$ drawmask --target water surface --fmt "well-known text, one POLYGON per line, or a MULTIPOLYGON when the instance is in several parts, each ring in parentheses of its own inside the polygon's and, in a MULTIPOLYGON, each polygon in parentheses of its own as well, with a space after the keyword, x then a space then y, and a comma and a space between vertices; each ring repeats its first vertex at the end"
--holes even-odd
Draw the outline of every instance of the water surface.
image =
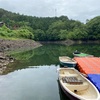
POLYGON ((78 45, 74 45, 70 46, 60 45, 49 44, 41 47, 37 48, 33 50, 23 52, 19 53, 15 53, 11 54, 18 59, 13 63, 9 64, 9 65, 6 71, 0 77, 0 100, 69 100, 61 90, 59 85, 58 82, 58 77, 57 68, 59 68, 60 67, 59 62, 59 56, 64 56, 66 55, 72 57, 74 56, 72 54, 76 49, 82 52, 88 53, 93 55, 96 56, 100 57, 100 45, 92 44, 86 45, 88 44, 78 45))
POLYGON ((53 65, 49 66, 41 66, 35 67, 34 65, 33 69, 31 65, 31 68, 23 69, 15 71, 6 75, 1 76, 0 79, 0 100, 60 100, 59 93, 58 83, 57 70, 56 71, 57 67, 57 66, 53 65))

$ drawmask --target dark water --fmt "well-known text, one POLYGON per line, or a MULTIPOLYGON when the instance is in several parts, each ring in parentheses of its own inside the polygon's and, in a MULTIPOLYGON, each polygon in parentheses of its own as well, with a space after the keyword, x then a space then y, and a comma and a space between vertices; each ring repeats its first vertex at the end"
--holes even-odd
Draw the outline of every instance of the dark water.
POLYGON ((58 57, 63 55, 67 55, 68 56, 73 57, 72 52, 74 52, 76 49, 82 52, 88 53, 93 55, 96 56, 100 57, 100 45, 95 45, 91 44, 87 45, 75 45, 71 46, 59 45, 50 44, 37 48, 36 49, 20 53, 14 53, 13 56, 16 57, 17 60, 13 63, 10 64, 7 69, 4 73, 4 75, 1 75, 0 78, 0 100, 69 100, 61 90, 58 81, 58 77, 57 68, 60 67, 58 57))

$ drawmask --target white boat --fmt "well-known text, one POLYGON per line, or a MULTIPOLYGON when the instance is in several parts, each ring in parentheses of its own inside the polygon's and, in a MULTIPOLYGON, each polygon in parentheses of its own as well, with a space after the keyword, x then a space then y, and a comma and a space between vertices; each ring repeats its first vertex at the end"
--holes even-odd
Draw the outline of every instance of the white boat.
POLYGON ((59 59, 61 65, 71 67, 75 67, 77 63, 75 60, 67 56, 60 56, 59 59))
POLYGON ((68 97, 72 100, 100 100, 99 97, 100 96, 99 92, 95 86, 85 77, 78 71, 74 68, 59 68, 58 70, 59 76, 58 80, 59 80, 60 85, 62 89, 68 97))

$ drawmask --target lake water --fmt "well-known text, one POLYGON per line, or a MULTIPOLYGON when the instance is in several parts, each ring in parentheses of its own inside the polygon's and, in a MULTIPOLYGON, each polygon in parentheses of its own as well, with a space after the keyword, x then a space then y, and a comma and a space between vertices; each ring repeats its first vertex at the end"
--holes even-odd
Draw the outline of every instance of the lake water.
POLYGON ((13 63, 10 64, 7 69, 4 73, 4 75, 1 75, 0 78, 0 100, 70 100, 70 99, 66 97, 66 96, 62 91, 58 83, 58 77, 57 68, 59 68, 60 67, 59 62, 59 56, 67 55, 68 56, 73 57, 72 52, 74 52, 76 49, 82 52, 88 53, 93 55, 96 56, 100 57, 100 45, 93 44, 85 45, 87 44, 79 45, 75 45, 69 46, 52 44, 48 44, 41 47, 37 48, 33 50, 23 52, 19 53, 14 53, 13 56, 16 57, 17 60, 13 63))

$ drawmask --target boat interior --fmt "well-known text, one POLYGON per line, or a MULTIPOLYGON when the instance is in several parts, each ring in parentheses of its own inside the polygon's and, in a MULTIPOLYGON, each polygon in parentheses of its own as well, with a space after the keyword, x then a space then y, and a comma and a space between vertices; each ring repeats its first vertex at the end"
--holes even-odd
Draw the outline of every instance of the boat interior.
POLYGON ((66 69, 68 70, 63 69, 61 70, 60 70, 59 74, 60 72, 59 76, 60 74, 60 79, 62 83, 65 88, 67 87, 69 90, 78 95, 80 95, 87 98, 90 98, 90 95, 92 99, 91 100, 94 98, 96 98, 97 94, 96 95, 96 91, 93 91, 93 88, 88 81, 84 78, 82 77, 84 76, 79 75, 81 74, 74 71, 76 70, 70 69, 66 69), (91 95, 92 93, 92 97, 91 95))
POLYGON ((68 71, 66 70, 62 70, 61 69, 60 74, 63 84, 66 84, 64 85, 68 87, 66 88, 68 88, 72 91, 74 92, 83 90, 88 89, 89 85, 87 81, 83 78, 81 77, 83 76, 81 76, 73 70, 69 69, 68 71))
POLYGON ((58 58, 61 59, 59 60, 66 62, 74 62, 76 61, 72 59, 69 57, 63 56, 58 58))

